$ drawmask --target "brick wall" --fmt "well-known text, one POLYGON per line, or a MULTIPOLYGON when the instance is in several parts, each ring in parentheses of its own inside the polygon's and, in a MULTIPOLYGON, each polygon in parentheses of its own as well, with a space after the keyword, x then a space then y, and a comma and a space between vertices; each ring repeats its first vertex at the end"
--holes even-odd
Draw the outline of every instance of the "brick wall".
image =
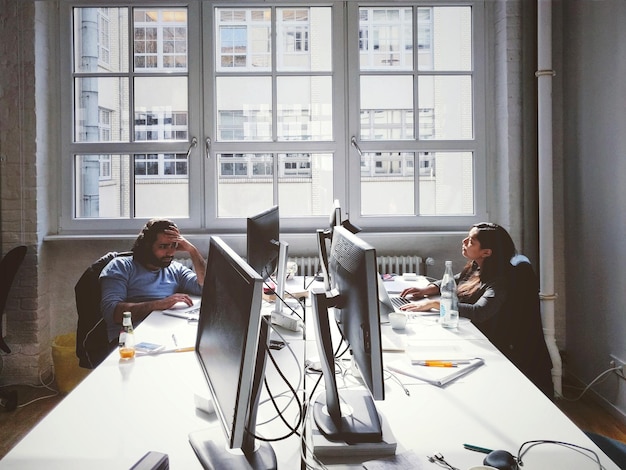
MULTIPOLYGON (((35 46, 37 38, 34 29, 36 21, 34 2, 17 0, 0 0, 0 67, 2 71, 0 78, 0 187, 1 203, 0 210, 2 255, 15 246, 24 244, 28 247, 27 255, 12 286, 5 311, 5 340, 13 352, 7 356, 3 353, 0 359, 0 383, 34 383, 51 368, 48 311, 41 307, 46 301, 39 288, 46 285, 40 282, 40 267, 42 262, 40 236, 38 229, 37 145, 37 136, 42 134, 37 132, 38 121, 45 118, 36 114, 35 46)), ((41 50, 36 53, 47 53, 41 50)))

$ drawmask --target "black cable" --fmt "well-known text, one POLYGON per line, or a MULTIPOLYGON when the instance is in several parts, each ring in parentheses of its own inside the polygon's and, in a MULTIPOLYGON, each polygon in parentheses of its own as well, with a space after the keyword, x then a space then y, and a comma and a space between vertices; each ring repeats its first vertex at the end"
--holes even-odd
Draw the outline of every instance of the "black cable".
MULTIPOLYGON (((302 316, 292 307, 285 301, 283 297, 279 296, 276 291, 276 288, 271 286, 267 281, 268 280, 264 280, 264 283, 267 288, 272 290, 277 299, 276 302, 281 301, 283 304, 285 306, 295 315, 303 322, 304 322, 304 320, 302 316)), ((297 300, 301 306, 300 301, 296 298, 292 296, 291 297, 297 300)), ((288 293, 287 291, 284 292, 288 293)))
POLYGON ((545 444, 552 444, 567 447, 579 452, 586 457, 595 461, 598 465, 599 470, 604 470, 605 468, 602 464, 598 455, 594 450, 577 445, 561 441, 549 440, 531 440, 523 443, 518 450, 517 462, 520 467, 523 466, 522 457, 532 448, 538 445, 545 444), (592 454, 594 458, 584 453, 585 452, 592 454), (524 447, 528 447, 525 450, 524 447))
POLYGON ((264 442, 277 442, 288 438, 295 434, 300 436, 297 428, 301 426, 304 420, 303 407, 302 403, 293 387, 277 364, 269 348, 266 346, 266 352, 283 381, 285 382, 292 393, 297 403, 299 412, 298 422, 295 428, 290 424, 287 421, 283 415, 284 410, 280 410, 271 391, 265 378, 264 379, 264 384, 273 405, 278 414, 278 416, 290 431, 290 432, 282 436, 274 438, 266 438, 259 436, 255 433, 254 438, 264 442))

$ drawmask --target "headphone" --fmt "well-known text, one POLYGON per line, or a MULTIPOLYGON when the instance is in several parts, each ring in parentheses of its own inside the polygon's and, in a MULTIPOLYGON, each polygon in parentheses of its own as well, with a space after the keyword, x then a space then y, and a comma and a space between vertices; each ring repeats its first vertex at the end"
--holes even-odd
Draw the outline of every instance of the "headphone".
POLYGON ((586 457, 598 464, 599 470, 604 468, 596 452, 590 449, 574 444, 561 441, 549 440, 531 440, 523 443, 520 447, 516 458, 510 452, 503 450, 493 450, 484 459, 483 464, 489 466, 493 467, 499 470, 519 470, 523 466, 522 457, 532 448, 538 445, 545 444, 550 444, 562 446, 579 452, 586 457))

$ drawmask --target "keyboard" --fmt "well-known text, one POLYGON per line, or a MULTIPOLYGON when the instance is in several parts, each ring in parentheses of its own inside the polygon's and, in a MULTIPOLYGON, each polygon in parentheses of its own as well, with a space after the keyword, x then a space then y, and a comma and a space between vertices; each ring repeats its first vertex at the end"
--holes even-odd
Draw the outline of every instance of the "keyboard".
POLYGON ((163 314, 192 321, 199 321, 200 307, 193 307, 188 309, 182 309, 178 310, 174 309, 168 309, 163 311, 163 314))
POLYGON ((390 297, 390 299, 392 303, 395 308, 399 308, 404 305, 411 303, 411 301, 404 297, 397 296, 399 297, 390 297))

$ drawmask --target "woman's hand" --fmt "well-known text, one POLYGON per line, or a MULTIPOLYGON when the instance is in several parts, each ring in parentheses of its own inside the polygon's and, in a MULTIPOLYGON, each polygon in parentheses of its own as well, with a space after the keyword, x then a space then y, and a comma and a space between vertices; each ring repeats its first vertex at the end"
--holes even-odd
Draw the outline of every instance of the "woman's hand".
POLYGON ((421 298, 425 297, 426 295, 423 288, 417 287, 411 287, 403 290, 400 295, 402 297, 421 298))
POLYGON ((439 300, 434 300, 426 298, 421 300, 404 305, 399 308, 403 311, 412 312, 421 312, 428 311, 432 309, 439 309, 439 300))

